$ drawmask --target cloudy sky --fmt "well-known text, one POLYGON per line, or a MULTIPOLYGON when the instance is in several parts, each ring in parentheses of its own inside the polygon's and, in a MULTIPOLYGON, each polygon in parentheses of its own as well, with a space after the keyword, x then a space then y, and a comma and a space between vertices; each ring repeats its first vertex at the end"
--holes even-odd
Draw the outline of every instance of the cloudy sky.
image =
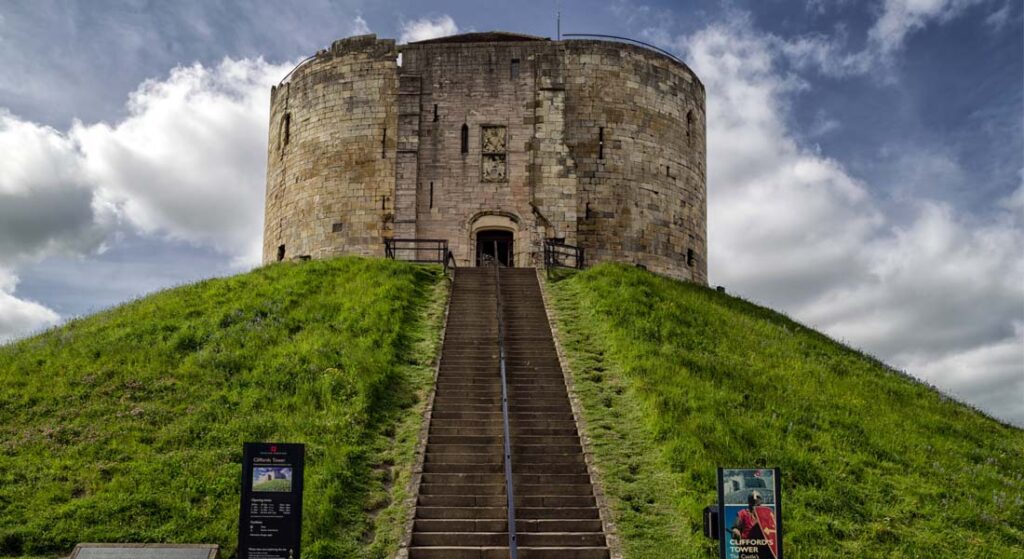
MULTIPOLYGON (((708 92, 710 277, 713 285, 782 311, 1002 419, 1024 427, 1024 26, 1020 2, 1012 0, 870 0, 628 1, 592 2, 561 0, 562 32, 612 34, 644 40, 676 53, 702 77, 708 92)), ((554 36, 556 2, 398 1, 210 2, 4 0, 0 5, 0 340, 9 340, 165 287, 257 266, 261 239, 269 89, 298 61, 344 36, 370 32, 407 41, 466 31, 503 30, 554 36)))

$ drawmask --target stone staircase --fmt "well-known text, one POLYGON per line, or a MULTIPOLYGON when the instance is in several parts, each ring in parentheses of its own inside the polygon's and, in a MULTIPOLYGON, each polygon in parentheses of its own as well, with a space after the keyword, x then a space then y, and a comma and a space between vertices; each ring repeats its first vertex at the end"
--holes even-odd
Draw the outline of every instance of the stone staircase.
POLYGON ((516 525, 519 557, 526 559, 606 559, 610 556, 534 268, 500 269, 500 281, 492 268, 459 268, 455 275, 409 550, 409 559, 502 559, 509 558, 507 500, 503 456, 503 427, 497 310, 498 282, 502 296, 516 525))

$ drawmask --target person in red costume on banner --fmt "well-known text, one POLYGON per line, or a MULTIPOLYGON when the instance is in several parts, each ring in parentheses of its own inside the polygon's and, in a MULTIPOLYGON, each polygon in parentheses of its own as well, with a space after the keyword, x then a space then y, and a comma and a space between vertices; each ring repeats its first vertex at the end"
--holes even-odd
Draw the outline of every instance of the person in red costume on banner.
POLYGON ((733 537, 737 539, 768 540, 769 546, 759 546, 759 557, 766 559, 773 559, 777 557, 777 534, 774 510, 770 507, 762 505, 762 495, 757 491, 752 491, 748 497, 748 508, 740 511, 737 516, 731 531, 733 537))

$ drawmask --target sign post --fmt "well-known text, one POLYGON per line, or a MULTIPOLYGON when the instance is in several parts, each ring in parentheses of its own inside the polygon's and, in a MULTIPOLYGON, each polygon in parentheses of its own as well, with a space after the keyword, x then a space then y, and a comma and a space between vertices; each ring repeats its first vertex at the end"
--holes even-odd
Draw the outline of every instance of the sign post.
POLYGON ((783 559, 782 533, 782 514, 779 470, 763 468, 757 469, 738 469, 718 468, 718 522, 720 559, 783 559))
POLYGON ((239 531, 238 559, 300 559, 304 455, 304 445, 280 443, 244 443, 243 453, 242 490, 239 531))

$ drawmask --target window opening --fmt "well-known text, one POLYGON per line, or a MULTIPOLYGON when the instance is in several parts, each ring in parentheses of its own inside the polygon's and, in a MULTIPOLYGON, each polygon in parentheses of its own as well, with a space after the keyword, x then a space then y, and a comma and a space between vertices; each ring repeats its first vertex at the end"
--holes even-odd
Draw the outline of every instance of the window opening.
POLYGON ((434 184, 432 180, 429 184, 429 208, 433 208, 434 186, 434 184))
POLYGON ((386 126, 383 130, 381 146, 381 157, 382 159, 386 158, 386 147, 387 135, 387 131, 386 126))
POLYGON ((291 117, 290 113, 285 113, 284 117, 283 126, 283 145, 287 146, 290 141, 290 123, 291 117))
POLYGON ((694 121, 693 110, 687 112, 687 138, 688 142, 692 144, 693 134, 693 129, 694 121))
POLYGON ((341 222, 336 222, 332 224, 332 232, 334 233, 338 233, 342 232, 343 228, 343 223, 341 222))
POLYGON ((604 159, 604 128, 600 126, 599 130, 598 159, 604 159))
POLYGON ((515 79, 519 77, 519 69, 520 59, 512 59, 510 67, 510 78, 515 79))
POLYGON ((461 153, 464 154, 468 153, 468 146, 469 132, 467 124, 463 124, 461 131, 461 153))
POLYGON ((284 260, 286 248, 284 244, 279 245, 279 246, 277 250, 277 261, 281 261, 284 260))
POLYGON ((438 122, 439 118, 438 109, 438 105, 434 103, 433 108, 433 120, 434 122, 438 122))
POLYGON ((695 257, 695 253, 693 249, 687 249, 687 265, 692 267, 694 265, 695 257))

